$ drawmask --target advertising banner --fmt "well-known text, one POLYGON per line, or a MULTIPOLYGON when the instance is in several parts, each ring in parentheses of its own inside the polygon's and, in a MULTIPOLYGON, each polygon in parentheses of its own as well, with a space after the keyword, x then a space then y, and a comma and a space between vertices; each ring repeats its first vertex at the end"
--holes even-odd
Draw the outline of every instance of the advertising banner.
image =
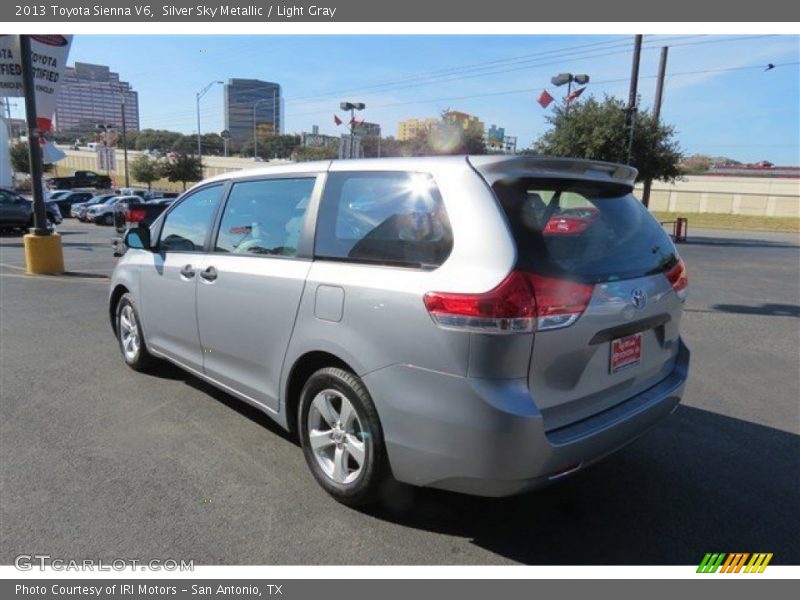
MULTIPOLYGON (((72 35, 31 35, 31 44, 32 64, 36 95, 37 117, 37 125, 41 131, 50 131, 56 103, 56 95, 66 63, 72 39, 72 35)), ((19 37, 15 35, 0 35, 0 97, 24 96, 19 37)))

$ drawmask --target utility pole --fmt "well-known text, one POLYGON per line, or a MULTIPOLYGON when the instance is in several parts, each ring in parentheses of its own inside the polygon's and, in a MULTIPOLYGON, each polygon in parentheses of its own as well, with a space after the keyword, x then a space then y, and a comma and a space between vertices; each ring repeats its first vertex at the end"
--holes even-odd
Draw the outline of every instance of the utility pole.
POLYGON ((43 173, 40 139, 40 133, 37 123, 37 114, 30 40, 29 35, 20 35, 21 66, 22 70, 28 138, 30 170, 33 198, 34 231, 36 236, 49 236, 50 232, 48 228, 42 181, 43 173))
POLYGON ((126 134, 126 106, 124 93, 121 94, 121 112, 122 134, 122 141, 124 157, 124 166, 125 188, 130 187, 129 175, 128 154, 126 134))
POLYGON ((626 111, 627 151, 626 149, 627 164, 631 163, 634 132, 635 118, 640 61, 642 40, 643 36, 639 34, 635 36, 635 41, 632 65, 628 105, 626 111))
MULTIPOLYGON (((659 123, 663 94, 668 53, 668 47, 664 46, 661 50, 656 90, 653 113, 654 119, 657 126, 659 123)), ((645 207, 649 207, 649 202, 652 183, 652 179, 647 179, 643 185, 642 202, 645 207)))

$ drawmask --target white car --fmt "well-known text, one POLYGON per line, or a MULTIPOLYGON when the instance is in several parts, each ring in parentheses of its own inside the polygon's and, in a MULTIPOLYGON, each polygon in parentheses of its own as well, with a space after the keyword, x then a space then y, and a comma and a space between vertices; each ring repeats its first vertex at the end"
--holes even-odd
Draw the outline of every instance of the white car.
POLYGON ((86 211, 85 220, 99 224, 110 226, 114 224, 114 208, 117 203, 121 201, 133 200, 138 201, 142 200, 137 196, 124 196, 113 196, 104 202, 91 207, 86 211))

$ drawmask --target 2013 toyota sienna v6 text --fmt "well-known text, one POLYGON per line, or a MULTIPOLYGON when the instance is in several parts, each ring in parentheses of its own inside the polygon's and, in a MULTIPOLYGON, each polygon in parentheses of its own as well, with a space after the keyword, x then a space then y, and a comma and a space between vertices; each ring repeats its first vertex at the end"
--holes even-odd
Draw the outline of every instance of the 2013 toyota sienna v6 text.
POLYGON ((149 228, 130 229, 124 240, 128 249, 112 274, 109 314, 126 364, 140 371, 163 358, 258 408, 299 437, 308 466, 319 484, 339 501, 353 505, 372 501, 385 480, 488 496, 504 496, 535 488, 577 471, 630 442, 677 407, 688 374, 689 354, 678 333, 687 286, 686 270, 669 236, 632 194, 636 171, 628 166, 570 159, 492 156, 303 162, 226 174, 203 181, 182 196, 149 228))

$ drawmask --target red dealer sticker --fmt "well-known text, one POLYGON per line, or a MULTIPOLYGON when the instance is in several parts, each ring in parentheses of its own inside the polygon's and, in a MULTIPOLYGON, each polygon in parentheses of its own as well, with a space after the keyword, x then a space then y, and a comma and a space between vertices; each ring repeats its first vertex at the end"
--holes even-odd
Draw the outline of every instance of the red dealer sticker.
POLYGON ((642 333, 632 335, 611 341, 610 372, 614 373, 639 365, 641 361, 642 341, 642 333))

